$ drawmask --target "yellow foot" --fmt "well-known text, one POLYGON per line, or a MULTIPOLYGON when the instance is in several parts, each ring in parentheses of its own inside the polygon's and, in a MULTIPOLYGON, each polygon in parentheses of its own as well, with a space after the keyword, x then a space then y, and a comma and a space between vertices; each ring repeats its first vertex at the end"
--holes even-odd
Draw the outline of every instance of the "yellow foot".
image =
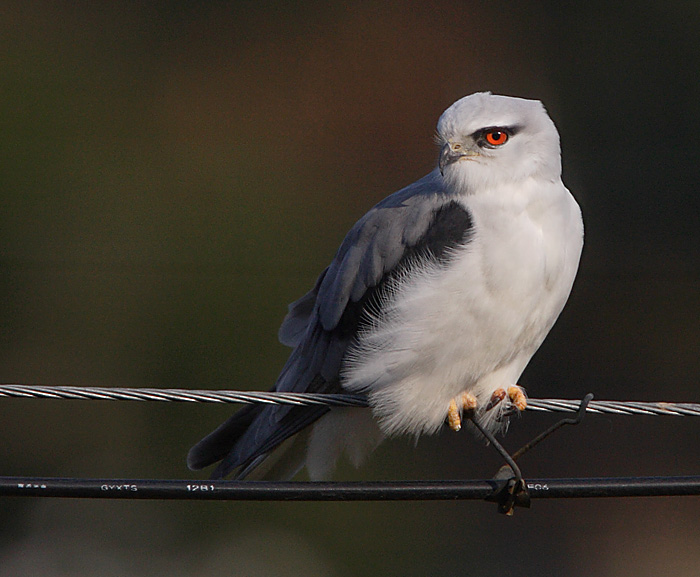
POLYGON ((447 418, 449 427, 454 431, 460 431, 462 424, 462 411, 473 412, 477 406, 477 399, 471 393, 465 392, 451 400, 448 409, 448 414, 447 418))
POLYGON ((513 406, 519 411, 524 411, 527 406, 527 399, 525 394, 521 388, 517 386, 512 386, 508 388, 507 394, 513 406))

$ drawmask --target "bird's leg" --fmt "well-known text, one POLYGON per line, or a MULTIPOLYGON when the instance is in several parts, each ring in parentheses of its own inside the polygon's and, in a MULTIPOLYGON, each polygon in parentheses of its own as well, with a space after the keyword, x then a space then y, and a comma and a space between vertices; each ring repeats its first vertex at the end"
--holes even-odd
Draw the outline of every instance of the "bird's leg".
POLYGON ((475 396, 468 392, 464 392, 452 399, 449 405, 447 418, 449 427, 454 431, 459 431, 462 426, 462 412, 468 412, 473 413, 477 406, 477 400, 475 396))

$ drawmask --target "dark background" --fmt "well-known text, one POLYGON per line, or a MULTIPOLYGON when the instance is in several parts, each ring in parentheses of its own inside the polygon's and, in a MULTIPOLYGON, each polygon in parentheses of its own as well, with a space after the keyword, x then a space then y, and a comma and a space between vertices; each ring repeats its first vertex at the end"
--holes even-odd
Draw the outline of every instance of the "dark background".
MULTIPOLYGON (((432 138, 438 116, 452 101, 480 89, 543 100, 561 132, 565 181, 583 207, 587 239, 577 283, 559 322, 521 379, 532 397, 579 398, 591 390, 600 399, 698 402, 700 250, 700 9, 696 2, 378 2, 108 2, 5 2, 0 19, 0 382, 147 387, 268 389, 289 352, 275 338, 287 304, 308 290, 351 225, 378 200, 432 170, 438 154, 432 138)), ((0 510, 0 575, 243 575, 382 575, 697 576, 700 564, 699 502, 698 498, 541 501, 507 519, 485 503, 193 503, 2 499, 0 510)), ((187 448, 232 412, 231 406, 0 399, 2 475, 206 479, 185 469, 187 448)), ((521 462, 527 477, 699 474, 699 422, 694 418, 589 416, 578 428, 565 429, 521 462)), ((465 434, 444 433, 431 439, 387 441, 360 471, 341 464, 337 479, 487 478, 501 465, 494 452, 465 434)), ((558 418, 529 412, 513 423, 504 443, 513 449, 558 418)))

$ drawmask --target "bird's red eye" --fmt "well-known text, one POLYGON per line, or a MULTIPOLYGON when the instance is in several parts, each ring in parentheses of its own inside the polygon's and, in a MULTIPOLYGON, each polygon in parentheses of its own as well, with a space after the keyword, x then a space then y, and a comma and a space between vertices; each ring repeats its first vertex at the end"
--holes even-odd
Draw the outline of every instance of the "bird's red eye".
POLYGON ((485 133, 485 138, 488 144, 495 146, 500 146, 506 143, 508 139, 508 134, 504 131, 496 130, 485 133))

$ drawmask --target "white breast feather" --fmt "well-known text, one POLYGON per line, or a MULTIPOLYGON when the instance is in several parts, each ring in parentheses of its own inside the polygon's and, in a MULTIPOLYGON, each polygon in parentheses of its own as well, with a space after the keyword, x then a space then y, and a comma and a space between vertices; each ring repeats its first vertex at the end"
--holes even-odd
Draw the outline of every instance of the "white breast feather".
POLYGON ((473 217, 475 229, 470 241, 453 251, 448 266, 425 262, 419 263, 396 282, 380 307, 375 307, 371 325, 361 333, 346 359, 342 383, 347 390, 368 393, 375 414, 384 433, 432 433, 444 423, 450 400, 465 390, 475 395, 482 406, 497 388, 514 385, 560 313, 571 289, 582 244, 582 227, 578 206, 562 184, 530 181, 516 187, 508 185, 487 195, 463 197, 462 201, 473 217))

